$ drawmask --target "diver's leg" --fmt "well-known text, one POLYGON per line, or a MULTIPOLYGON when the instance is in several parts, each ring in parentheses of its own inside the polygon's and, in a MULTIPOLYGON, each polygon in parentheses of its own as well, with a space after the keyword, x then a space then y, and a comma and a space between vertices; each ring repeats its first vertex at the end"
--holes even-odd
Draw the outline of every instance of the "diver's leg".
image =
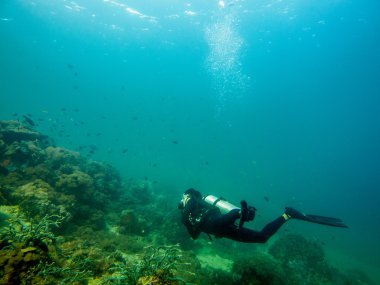
POLYGON ((279 230, 279 229, 287 220, 282 216, 269 223, 260 231, 256 231, 249 229, 245 228, 229 227, 224 230, 221 236, 234 240, 247 243, 264 243, 279 230))

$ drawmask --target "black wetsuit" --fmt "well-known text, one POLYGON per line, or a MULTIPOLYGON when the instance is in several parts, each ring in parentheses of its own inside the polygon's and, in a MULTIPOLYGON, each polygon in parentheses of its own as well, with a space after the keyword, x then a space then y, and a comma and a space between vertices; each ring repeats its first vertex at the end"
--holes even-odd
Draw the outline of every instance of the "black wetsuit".
POLYGON ((281 216, 268 224, 260 231, 256 231, 242 227, 241 229, 235 224, 236 220, 240 218, 239 210, 237 209, 231 211, 223 215, 218 208, 210 205, 203 201, 197 201, 191 198, 182 211, 182 220, 192 238, 197 239, 201 232, 213 235, 218 238, 225 237, 236 241, 248 243, 264 243, 286 222, 285 218, 281 216))

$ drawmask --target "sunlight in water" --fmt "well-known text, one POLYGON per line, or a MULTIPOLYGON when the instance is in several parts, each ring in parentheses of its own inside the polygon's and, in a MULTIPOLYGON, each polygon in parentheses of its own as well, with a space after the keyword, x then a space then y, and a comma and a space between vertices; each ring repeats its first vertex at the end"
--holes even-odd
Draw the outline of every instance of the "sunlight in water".
POLYGON ((206 65, 214 80, 214 86, 217 98, 217 116, 222 112, 228 102, 236 99, 242 96, 248 85, 249 78, 242 72, 241 63, 241 56, 244 39, 237 33, 234 17, 230 14, 229 14, 222 17, 217 21, 205 29, 205 36, 209 49, 209 53, 206 60, 206 65))

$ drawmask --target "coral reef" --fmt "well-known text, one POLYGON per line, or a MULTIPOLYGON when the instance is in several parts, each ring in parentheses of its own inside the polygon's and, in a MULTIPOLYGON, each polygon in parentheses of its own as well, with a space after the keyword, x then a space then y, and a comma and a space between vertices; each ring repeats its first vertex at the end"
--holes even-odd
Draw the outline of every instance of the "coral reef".
POLYGON ((37 218, 41 218, 46 215, 49 215, 66 213, 66 216, 69 216, 71 209, 74 205, 74 199, 72 196, 64 195, 60 195, 54 191, 54 189, 46 182, 40 179, 37 179, 33 181, 24 185, 20 186, 16 189, 12 195, 12 199, 19 202, 19 206, 23 209, 27 209, 28 214, 33 217, 37 218))
MULTIPOLYGON (((57 215, 51 216, 45 216, 38 221, 28 221, 20 212, 18 207, 5 207, 3 206, 0 213, 7 218, 7 223, 1 228, 0 235, 0 284, 45 284, 46 279, 41 276, 53 267, 60 271, 65 267, 54 265, 60 261, 57 253, 58 247, 57 248, 58 238, 50 231, 54 227, 59 227, 61 223, 65 220, 65 217, 57 215)), ((55 280, 54 276, 49 276, 50 281, 55 280)), ((67 278, 69 270, 64 274, 67 278)))
POLYGON ((42 141, 47 141, 48 137, 34 130, 30 126, 20 123, 19 121, 13 120, 8 121, 0 120, 0 128, 1 132, 0 135, 0 139, 4 141, 8 146, 14 142, 21 141, 33 141, 37 140, 42 141))
POLYGON ((286 272, 291 272, 287 275, 288 280, 292 280, 293 284, 300 284, 302 282, 306 284, 327 284, 331 278, 332 270, 327 264, 323 250, 320 244, 314 241, 308 240, 304 236, 293 234, 289 234, 277 240, 269 249, 269 253, 279 261, 286 272))
POLYGON ((149 284, 187 284, 183 280, 176 275, 176 262, 180 257, 179 253, 181 252, 178 246, 168 246, 154 247, 150 246, 144 249, 146 250, 141 257, 130 257, 120 252, 116 252, 115 257, 117 261, 114 264, 109 270, 110 275, 104 277, 103 284, 138 284, 142 285, 149 284))
POLYGON ((105 228, 105 211, 111 200, 117 199, 120 195, 121 180, 117 172, 111 166, 101 163, 89 161, 78 153, 63 148, 50 145, 46 136, 40 134, 34 130, 15 121, 0 121, 0 150, 0 164, 3 170, 0 177, 4 185, 7 185, 0 197, 3 204, 18 204, 24 212, 35 217, 55 212, 66 212, 77 225, 87 224, 98 229, 105 228))
POLYGON ((294 285, 343 284, 360 285, 372 283, 363 274, 359 273, 349 275, 338 271, 327 264, 322 247, 317 243, 298 235, 287 235, 278 239, 266 250, 253 250, 254 245, 243 245, 227 240, 219 240, 212 246, 206 238, 193 242, 180 222, 180 215, 176 208, 175 197, 169 194, 157 193, 153 183, 146 179, 141 180, 131 179, 123 182, 118 172, 109 164, 93 161, 77 152, 53 145, 49 138, 35 130, 33 125, 24 125, 17 121, 0 121, 0 284, 167 284, 267 284, 290 284, 294 285))
POLYGON ((122 211, 120 218, 119 227, 119 232, 123 234, 134 234, 141 235, 145 233, 143 224, 139 221, 138 216, 133 210, 124 210, 126 211, 122 211))
POLYGON ((265 252, 257 251, 248 258, 247 257, 240 259, 236 260, 233 267, 234 277, 234 284, 245 284, 264 285, 271 284, 275 285, 292 284, 298 284, 296 283, 287 283, 287 276, 283 268, 278 260, 277 260, 271 255, 265 252))

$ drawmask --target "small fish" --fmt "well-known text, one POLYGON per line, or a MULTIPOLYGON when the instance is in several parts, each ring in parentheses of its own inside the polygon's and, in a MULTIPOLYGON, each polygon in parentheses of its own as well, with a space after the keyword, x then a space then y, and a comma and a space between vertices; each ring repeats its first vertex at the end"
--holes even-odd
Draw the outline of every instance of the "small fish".
POLYGON ((174 144, 178 144, 180 143, 176 140, 172 140, 172 143, 174 144))
POLYGON ((24 120, 29 124, 29 125, 34 126, 36 125, 32 119, 27 116, 23 115, 24 120))
POLYGON ((93 145, 88 145, 88 149, 89 148, 93 150, 97 150, 97 146, 93 145))
POLYGON ((74 68, 73 67, 73 65, 71 64, 67 64, 67 67, 70 69, 74 68))
POLYGON ((267 202, 269 202, 269 198, 266 196, 264 196, 264 200, 267 202))
POLYGON ((123 149, 122 152, 124 154, 129 150, 127 149, 123 149))

